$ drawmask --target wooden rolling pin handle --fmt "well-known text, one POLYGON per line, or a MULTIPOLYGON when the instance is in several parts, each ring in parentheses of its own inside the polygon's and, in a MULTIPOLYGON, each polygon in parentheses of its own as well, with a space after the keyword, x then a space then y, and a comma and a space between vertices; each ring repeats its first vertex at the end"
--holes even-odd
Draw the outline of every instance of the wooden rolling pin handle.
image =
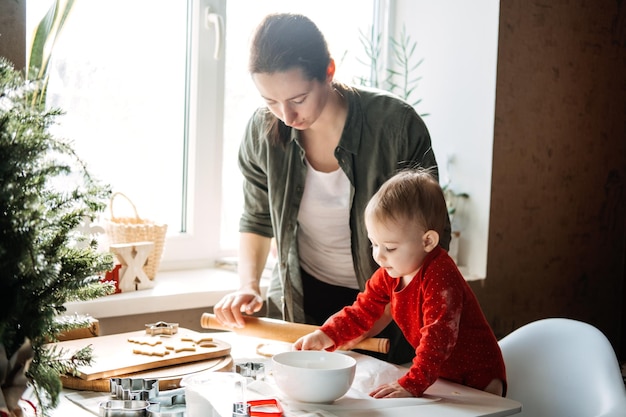
MULTIPOLYGON (((243 316, 246 324, 243 328, 232 328, 224 325, 217 320, 214 314, 208 313, 203 313, 201 317, 201 327, 207 329, 228 330, 243 335, 272 339, 286 342, 293 343, 299 338, 316 330, 319 326, 297 323, 292 323, 274 319, 249 316, 243 316)), ((389 353, 390 345, 389 339, 383 338, 367 338, 357 344, 353 349, 358 349, 381 353, 389 353)))

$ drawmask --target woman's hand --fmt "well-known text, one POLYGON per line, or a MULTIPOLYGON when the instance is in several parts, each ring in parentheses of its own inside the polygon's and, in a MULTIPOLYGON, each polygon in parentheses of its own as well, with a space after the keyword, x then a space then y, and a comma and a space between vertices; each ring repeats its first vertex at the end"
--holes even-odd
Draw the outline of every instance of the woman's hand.
POLYGON ((245 322, 242 313, 251 315, 259 311, 263 305, 263 300, 260 294, 254 291, 238 291, 225 295, 214 307, 214 314, 219 322, 226 326, 234 328, 244 328, 245 322))
POLYGON ((413 397, 413 395, 406 390, 396 381, 391 383, 382 385, 377 388, 368 395, 374 398, 394 398, 413 397))
POLYGON ((245 322, 242 313, 251 315, 259 311, 263 305, 263 299, 260 293, 260 281, 267 259, 271 243, 269 238, 250 233, 241 233, 238 266, 238 273, 240 280, 239 290, 223 297, 214 307, 215 318, 224 325, 233 328, 244 328, 245 322))
POLYGON ((298 339, 293 345, 295 350, 322 350, 333 346, 334 344, 333 340, 323 332, 320 330, 315 330, 315 331, 298 339))

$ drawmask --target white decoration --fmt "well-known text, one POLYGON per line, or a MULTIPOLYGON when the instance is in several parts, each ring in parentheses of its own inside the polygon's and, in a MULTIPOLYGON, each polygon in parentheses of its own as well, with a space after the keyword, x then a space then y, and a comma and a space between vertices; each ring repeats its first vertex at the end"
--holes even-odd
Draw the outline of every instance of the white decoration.
POLYGON ((154 288, 154 281, 150 280, 143 268, 146 264, 150 255, 154 248, 154 242, 133 242, 135 243, 110 244, 110 251, 115 254, 119 262, 122 266, 119 271, 119 287, 122 292, 126 292, 154 288))

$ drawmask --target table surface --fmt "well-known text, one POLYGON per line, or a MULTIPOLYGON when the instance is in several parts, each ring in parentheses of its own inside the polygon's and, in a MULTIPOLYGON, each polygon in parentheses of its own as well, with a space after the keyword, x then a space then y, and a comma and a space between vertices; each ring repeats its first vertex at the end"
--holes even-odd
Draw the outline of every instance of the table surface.
MULTIPOLYGON (((448 381, 439 379, 426 391, 427 397, 437 400, 406 406, 393 406, 386 408, 371 407, 366 409, 351 410, 341 409, 327 409, 331 416, 344 417, 397 417, 410 415, 446 417, 507 416, 521 413, 521 404, 511 399, 504 398, 448 381)), ((274 343, 285 343, 239 335, 231 332, 211 333, 214 338, 228 342, 232 345, 231 355, 235 363, 239 360, 267 359, 257 353, 258 346, 264 344, 269 347, 274 343)), ((66 394, 75 393, 75 391, 66 389, 61 396, 59 405, 52 413, 53 417, 89 417, 95 415, 65 398, 66 394)), ((312 413, 295 413, 285 410, 285 417, 317 415, 312 413)), ((386 401, 373 399, 368 401, 386 401)), ((351 352, 354 356, 360 354, 351 352)))

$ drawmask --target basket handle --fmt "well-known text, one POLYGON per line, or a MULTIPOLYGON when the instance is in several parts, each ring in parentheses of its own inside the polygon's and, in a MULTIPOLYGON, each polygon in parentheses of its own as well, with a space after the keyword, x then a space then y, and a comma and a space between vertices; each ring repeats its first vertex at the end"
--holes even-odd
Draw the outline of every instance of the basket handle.
POLYGON ((141 220, 135 205, 134 204, 126 195, 120 192, 116 192, 114 193, 113 193, 110 199, 110 210, 111 220, 117 219, 115 218, 113 211, 113 204, 115 197, 119 196, 125 198, 127 201, 131 206, 134 212, 136 219, 141 220))

